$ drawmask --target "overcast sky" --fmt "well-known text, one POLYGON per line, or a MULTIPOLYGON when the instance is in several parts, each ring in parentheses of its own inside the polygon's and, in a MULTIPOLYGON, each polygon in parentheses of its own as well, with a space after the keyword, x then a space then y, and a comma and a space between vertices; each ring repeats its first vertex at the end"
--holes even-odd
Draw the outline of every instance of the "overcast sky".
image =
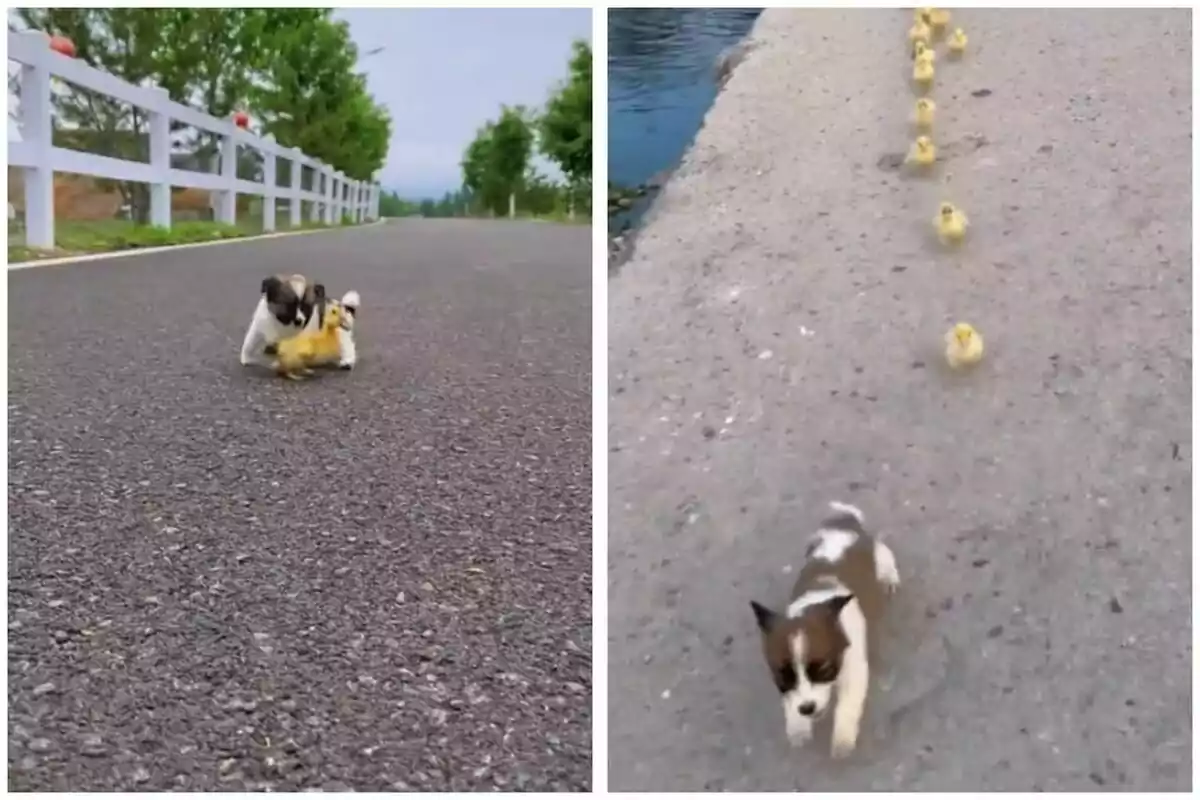
MULTIPOLYGON (((388 157, 380 174, 383 185, 409 198, 437 197, 462 185, 459 160, 480 125, 497 117, 502 104, 542 107, 558 81, 566 79, 572 40, 591 39, 591 9, 346 9, 335 11, 335 17, 347 21, 360 52, 359 69, 367 74, 370 94, 389 110, 394 126, 388 157), (385 48, 372 56, 366 53, 378 47, 385 48)), ((540 158, 537 165, 548 175, 559 177, 557 169, 540 158)), ((15 125, 9 120, 9 139, 20 138, 15 125)))
MULTIPOLYGON (((376 100, 389 109, 394 125, 388 158, 380 176, 384 186, 411 197, 438 196, 461 185, 460 156, 483 122, 497 117, 501 103, 542 107, 557 82, 566 78, 572 40, 580 38, 592 41, 590 9, 442 9, 438 10, 356 9, 335 11, 335 16, 348 22, 361 56, 360 69, 368 74, 369 90, 376 100), (364 54, 380 46, 386 49, 375 55, 364 54)), ((558 172, 539 162, 545 172, 558 176, 558 172)))

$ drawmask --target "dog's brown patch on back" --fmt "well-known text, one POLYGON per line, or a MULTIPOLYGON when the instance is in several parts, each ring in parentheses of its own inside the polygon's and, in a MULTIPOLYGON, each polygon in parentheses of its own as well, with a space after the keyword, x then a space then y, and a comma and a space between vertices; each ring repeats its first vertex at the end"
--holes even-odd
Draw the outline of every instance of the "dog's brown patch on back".
POLYGON ((841 559, 835 562, 812 558, 813 547, 809 550, 808 559, 798 575, 792 594, 793 599, 833 579, 844 586, 855 596, 869 622, 880 617, 885 607, 886 593, 876 575, 874 539, 868 533, 860 532, 856 541, 842 555, 841 559))

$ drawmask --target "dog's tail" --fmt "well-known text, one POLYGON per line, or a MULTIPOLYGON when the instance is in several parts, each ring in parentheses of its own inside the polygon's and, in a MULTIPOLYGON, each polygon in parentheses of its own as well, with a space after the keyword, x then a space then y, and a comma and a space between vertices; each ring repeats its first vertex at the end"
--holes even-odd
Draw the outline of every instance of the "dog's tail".
POLYGON ((345 293, 341 301, 342 306, 346 308, 352 315, 356 315, 360 305, 360 296, 358 292, 354 290, 350 290, 345 293))
POLYGON ((836 501, 829 504, 833 514, 822 523, 822 529, 846 530, 860 533, 864 533, 865 516, 859 508, 853 505, 836 501))
POLYGON ((832 501, 829 505, 833 512, 838 515, 848 515, 854 518, 860 524, 865 524, 865 516, 861 509, 853 505, 837 501, 832 501))

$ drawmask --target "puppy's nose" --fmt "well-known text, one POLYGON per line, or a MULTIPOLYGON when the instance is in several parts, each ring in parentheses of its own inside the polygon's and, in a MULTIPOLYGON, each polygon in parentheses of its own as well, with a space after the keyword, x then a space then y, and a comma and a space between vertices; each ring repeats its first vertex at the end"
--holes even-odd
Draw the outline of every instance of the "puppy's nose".
POLYGON ((816 703, 809 701, 801 704, 798 709, 799 713, 804 716, 810 716, 814 714, 816 710, 816 703))

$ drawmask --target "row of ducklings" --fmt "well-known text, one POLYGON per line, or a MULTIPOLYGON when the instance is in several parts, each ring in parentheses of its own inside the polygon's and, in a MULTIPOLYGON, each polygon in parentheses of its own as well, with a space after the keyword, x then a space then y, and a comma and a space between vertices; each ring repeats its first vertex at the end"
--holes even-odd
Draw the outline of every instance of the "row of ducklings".
MULTIPOLYGON (((949 10, 932 8, 917 8, 915 14, 915 20, 908 33, 910 52, 913 59, 913 81, 921 95, 916 101, 913 122, 920 134, 913 143, 907 161, 918 168, 930 168, 936 162, 936 147, 931 136, 937 104, 926 95, 932 86, 935 73, 936 54, 932 43, 945 36, 951 16, 949 10)), ((954 370, 979 363, 983 355, 983 338, 969 323, 959 322, 944 336, 946 347, 945 356, 948 363, 954 370)), ((956 245, 965 238, 968 220, 964 212, 948 202, 942 202, 932 224, 943 245, 956 245)), ((960 26, 946 39, 947 54, 950 59, 960 59, 965 52, 968 39, 960 26)))

